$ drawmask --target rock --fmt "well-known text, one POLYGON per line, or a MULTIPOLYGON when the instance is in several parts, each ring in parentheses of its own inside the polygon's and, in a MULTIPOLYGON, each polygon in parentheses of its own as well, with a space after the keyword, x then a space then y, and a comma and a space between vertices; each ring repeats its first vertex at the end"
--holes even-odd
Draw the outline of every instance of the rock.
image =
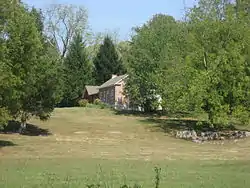
POLYGON ((225 137, 222 136, 218 139, 222 140, 225 140, 225 137))
POLYGON ((192 138, 197 138, 197 134, 196 131, 192 130, 191 132, 192 138))
POLYGON ((177 131, 175 135, 176 138, 179 138, 179 131, 177 131))
POLYGON ((193 130, 194 131, 190 131, 184 130, 186 131, 177 131, 176 134, 176 138, 187 139, 192 139, 197 138, 197 133, 193 130))
POLYGON ((219 136, 217 132, 213 132, 211 135, 212 140, 218 140, 219 138, 219 136))
POLYGON ((202 138, 203 141, 208 141, 208 137, 205 136, 203 137, 202 138))
POLYGON ((250 137, 250 132, 246 131, 239 131, 221 132, 214 132, 210 131, 202 132, 198 135, 196 131, 194 130, 190 131, 186 130, 182 131, 177 131, 175 136, 178 138, 182 139, 191 140, 196 143, 200 143, 201 142, 210 140, 211 141, 218 140, 233 139, 231 140, 242 139, 248 137, 250 137))
POLYGON ((190 131, 183 131, 183 135, 185 139, 191 139, 192 137, 192 135, 190 131))
POLYGON ((246 137, 250 137, 250 132, 245 132, 246 137))
POLYGON ((177 131, 176 136, 178 138, 179 138, 183 139, 185 136, 183 132, 184 131, 177 131))
POLYGON ((214 133, 212 132, 207 132, 206 135, 208 138, 208 140, 215 140, 213 139, 214 137, 214 133))
POLYGON ((192 139, 193 142, 198 143, 202 143, 202 140, 201 140, 197 138, 196 139, 192 139))
POLYGON ((237 143, 239 141, 236 139, 235 138, 234 143, 237 143))

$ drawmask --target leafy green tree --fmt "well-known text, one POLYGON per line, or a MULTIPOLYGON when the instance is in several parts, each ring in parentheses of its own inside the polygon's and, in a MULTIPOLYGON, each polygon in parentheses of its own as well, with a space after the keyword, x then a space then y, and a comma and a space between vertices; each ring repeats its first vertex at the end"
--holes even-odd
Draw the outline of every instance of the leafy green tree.
MULTIPOLYGON (((0 50, 0 130, 6 125, 10 117, 9 111, 7 110, 3 95, 4 96, 6 94, 12 94, 9 92, 6 91, 10 91, 11 87, 15 84, 15 80, 13 79, 12 74, 8 71, 10 70, 7 64, 5 57, 6 49, 3 41, 1 41, 0 50)), ((9 100, 13 99, 12 98, 12 95, 9 95, 9 100)))
POLYGON ((128 80, 126 91, 131 101, 139 105, 143 106, 146 111, 155 109, 155 97, 159 93, 163 99, 162 104, 165 110, 174 111, 191 111, 206 112, 208 115, 208 120, 211 125, 219 124, 224 125, 231 122, 232 117, 245 123, 249 123, 250 115, 249 111, 250 107, 249 102, 250 95, 249 52, 250 36, 249 15, 247 11, 250 5, 243 1, 239 1, 235 4, 229 1, 219 0, 200 0, 197 6, 193 7, 187 15, 187 22, 177 22, 172 18, 165 15, 157 15, 141 27, 135 29, 135 34, 132 40, 129 61, 128 71, 130 76, 128 80))
POLYGON ((33 6, 30 12, 31 16, 35 19, 35 23, 38 31, 41 35, 43 35, 44 29, 44 17, 41 9, 37 9, 34 7, 33 6))
POLYGON ((9 13, 6 17, 7 24, 4 29, 4 32, 7 37, 3 38, 6 50, 4 55, 8 66, 6 67, 9 71, 9 73, 12 77, 11 82, 15 83, 10 87, 5 87, 3 91, 1 91, 1 106, 5 107, 13 117, 21 120, 21 128, 25 128, 27 120, 32 116, 37 116, 44 120, 48 118, 58 100, 57 90, 58 90, 57 70, 56 61, 49 56, 44 50, 40 34, 37 28, 36 22, 34 18, 22 4, 18 2, 12 2, 8 8, 9 13))
POLYGON ((119 57, 114 44, 111 38, 112 37, 106 36, 103 43, 100 47, 98 52, 94 60, 95 72, 95 76, 96 84, 100 84, 99 85, 105 82, 109 79, 111 78, 112 74, 124 74, 125 72, 122 62, 119 57))
POLYGON ((7 49, 6 46, 6 33, 5 28, 7 21, 8 10, 4 7, 7 7, 11 4, 7 1, 2 1, 0 5, 0 130, 8 122, 9 118, 9 113, 7 109, 5 104, 4 97, 5 91, 12 87, 14 83, 11 80, 11 76, 10 69, 8 65, 8 61, 6 58, 7 49))
POLYGON ((64 93, 63 100, 60 105, 67 106, 73 106, 77 105, 78 98, 79 99, 82 95, 83 90, 85 86, 85 85, 90 84, 93 82, 92 77, 92 69, 93 67, 91 63, 88 58, 88 54, 87 53, 85 44, 81 35, 77 34, 73 39, 66 57, 64 61, 64 80, 65 78, 64 87, 64 93))
POLYGON ((211 0, 208 1, 200 0, 198 6, 191 9, 189 16, 189 34, 188 54, 185 59, 188 69, 186 69, 185 74, 188 79, 188 86, 179 99, 186 106, 191 105, 197 110, 203 110, 208 114, 208 118, 211 125, 218 124, 224 125, 229 123, 232 115, 245 122, 249 121, 249 103, 247 104, 249 97, 249 74, 248 70, 249 64, 248 54, 249 48, 249 25, 243 20, 237 18, 232 4, 223 1, 211 0))
POLYGON ((179 24, 173 17, 166 15, 161 14, 153 16, 153 18, 141 27, 135 29, 135 34, 131 43, 130 55, 128 59, 128 70, 129 78, 126 87, 127 94, 132 102, 143 107, 145 111, 149 111, 156 110, 158 105, 156 96, 160 94, 164 100, 167 96, 168 86, 167 88, 168 82, 165 76, 172 76, 174 71, 173 66, 177 65, 181 57, 183 41, 182 38, 182 30, 179 26, 179 24))
POLYGON ((35 20, 36 27, 39 33, 40 38, 42 45, 42 50, 40 51, 40 55, 47 58, 49 60, 47 61, 51 63, 51 68, 53 68, 54 72, 54 80, 56 80, 58 86, 56 92, 55 90, 58 100, 61 99, 63 92, 63 88, 64 84, 63 79, 63 66, 60 52, 58 48, 57 49, 56 41, 52 38, 51 37, 46 35, 44 30, 45 26, 44 27, 45 17, 42 11, 33 7, 31 8, 30 14, 35 20))

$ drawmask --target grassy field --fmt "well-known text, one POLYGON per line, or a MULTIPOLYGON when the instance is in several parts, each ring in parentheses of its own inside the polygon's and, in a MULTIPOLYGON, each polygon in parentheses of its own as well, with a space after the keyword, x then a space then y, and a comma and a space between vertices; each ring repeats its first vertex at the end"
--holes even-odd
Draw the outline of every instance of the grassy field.
POLYGON ((57 188, 66 187, 78 188, 86 187, 92 183, 99 184, 103 187, 119 187, 124 184, 134 185, 136 183, 141 185, 145 188, 153 188, 155 179, 154 167, 161 167, 161 176, 160 187, 164 188, 169 187, 177 188, 196 187, 202 187, 206 188, 217 187, 239 188, 250 187, 250 140, 215 142, 201 144, 197 144, 173 138, 166 134, 161 128, 160 121, 150 121, 150 118, 125 115, 117 115, 112 111, 102 109, 88 108, 86 109, 80 108, 64 109, 56 109, 51 119, 45 123, 35 119, 30 121, 32 130, 29 135, 9 134, 0 134, 0 188, 31 187, 53 187, 57 188), (45 136, 34 136, 41 132, 45 136))

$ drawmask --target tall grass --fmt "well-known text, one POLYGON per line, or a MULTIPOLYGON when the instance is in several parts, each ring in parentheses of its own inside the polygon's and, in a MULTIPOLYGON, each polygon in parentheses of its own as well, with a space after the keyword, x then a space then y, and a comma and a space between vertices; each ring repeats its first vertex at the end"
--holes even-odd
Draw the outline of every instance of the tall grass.
MULTIPOLYGON (((103 182, 100 178, 100 180, 91 184, 87 184, 86 187, 87 188, 143 188, 142 186, 137 183, 136 183, 132 185, 125 184, 121 185, 118 185, 114 187, 114 185, 108 185, 107 183, 103 183, 103 182)), ((161 168, 157 167, 154 168, 155 172, 154 183, 154 188, 160 188, 160 184, 161 168)), ((100 167, 101 176, 103 176, 104 175, 102 170, 100 167)))

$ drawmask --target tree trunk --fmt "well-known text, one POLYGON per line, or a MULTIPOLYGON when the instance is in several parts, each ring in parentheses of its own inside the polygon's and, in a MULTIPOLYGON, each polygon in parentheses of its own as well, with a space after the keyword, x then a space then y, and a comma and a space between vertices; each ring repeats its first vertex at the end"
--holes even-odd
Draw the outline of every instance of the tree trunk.
POLYGON ((208 113, 208 117, 210 125, 213 129, 214 126, 214 117, 212 112, 210 110, 208 113))
POLYGON ((22 121, 20 127, 19 132, 20 134, 24 132, 26 128, 27 122, 25 120, 23 123, 22 121))
POLYGON ((20 135, 22 133, 26 130, 27 120, 28 117, 26 113, 23 113, 21 117, 21 123, 19 131, 20 135))

